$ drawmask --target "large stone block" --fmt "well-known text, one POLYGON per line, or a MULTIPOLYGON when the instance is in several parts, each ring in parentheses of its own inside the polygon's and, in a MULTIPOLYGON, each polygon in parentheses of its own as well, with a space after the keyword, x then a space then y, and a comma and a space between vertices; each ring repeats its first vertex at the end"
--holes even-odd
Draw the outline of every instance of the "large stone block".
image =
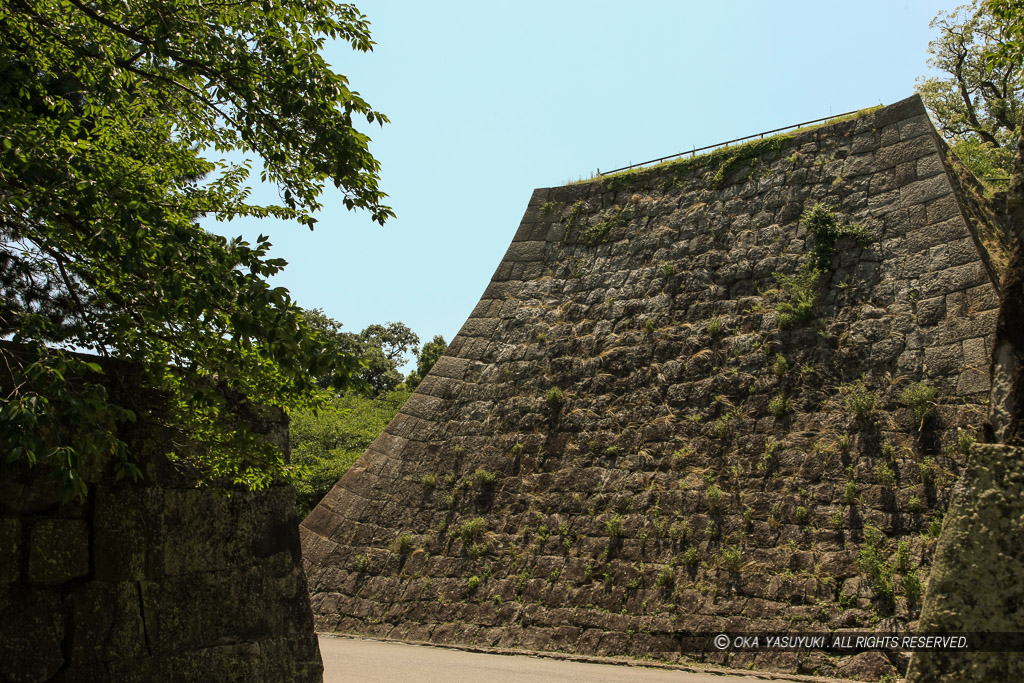
POLYGON ((60 600, 56 594, 24 588, 4 611, 0 620, 0 680, 5 682, 44 681, 51 679, 64 664, 65 660, 63 651, 64 623, 60 600))
POLYGON ((50 519, 38 521, 31 526, 28 553, 28 579, 31 583, 43 585, 53 585, 63 583, 75 578, 88 575, 90 571, 89 527, 85 520, 73 519, 50 519))
POLYGON ((0 518, 0 612, 7 605, 8 588, 11 584, 20 580, 21 562, 21 522, 15 518, 0 518))

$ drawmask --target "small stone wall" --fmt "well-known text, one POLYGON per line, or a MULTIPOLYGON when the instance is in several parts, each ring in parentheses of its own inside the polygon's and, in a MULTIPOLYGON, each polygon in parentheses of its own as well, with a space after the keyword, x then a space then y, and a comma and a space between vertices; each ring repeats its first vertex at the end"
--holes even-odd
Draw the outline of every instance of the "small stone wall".
MULTIPOLYGON (((108 468, 99 467, 88 473, 89 491, 85 504, 61 504, 59 486, 50 483, 45 470, 0 469, 0 681, 163 681, 186 680, 233 681, 322 681, 322 667, 303 575, 293 491, 281 485, 255 494, 245 491, 218 497, 173 471, 159 447, 158 429, 142 420, 128 441, 148 475, 142 483, 114 482, 108 468)), ((286 417, 278 416, 263 427, 286 431, 286 417)))

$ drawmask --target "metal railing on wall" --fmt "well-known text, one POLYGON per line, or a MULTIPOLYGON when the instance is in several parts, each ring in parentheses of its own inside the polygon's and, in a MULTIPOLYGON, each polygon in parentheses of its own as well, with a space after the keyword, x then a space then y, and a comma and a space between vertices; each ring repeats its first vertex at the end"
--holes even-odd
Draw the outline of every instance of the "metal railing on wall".
POLYGON ((768 135, 805 126, 855 114, 862 110, 855 110, 848 112, 829 116, 809 121, 794 124, 718 143, 677 153, 603 172, 598 169, 597 176, 603 176, 649 165, 660 163, 667 160, 687 155, 695 157, 697 153, 709 151, 721 147, 726 147, 732 144, 759 138, 763 138, 768 135))

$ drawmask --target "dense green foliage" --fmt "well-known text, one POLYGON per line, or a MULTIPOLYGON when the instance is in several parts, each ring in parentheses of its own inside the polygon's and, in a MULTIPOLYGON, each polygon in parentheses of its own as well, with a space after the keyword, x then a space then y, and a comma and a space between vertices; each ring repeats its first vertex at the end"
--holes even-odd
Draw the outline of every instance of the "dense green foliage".
POLYGON ((979 178, 1008 177, 1024 110, 1024 72, 1020 58, 1020 3, 1009 0, 986 2, 975 0, 972 4, 960 7, 951 13, 940 12, 930 25, 940 33, 929 45, 930 64, 945 75, 920 79, 917 89, 951 147, 979 178))
POLYGON ((205 0, 144 0, 136 2, 61 0, 9 0, 0 6, 0 337, 28 345, 28 357, 0 348, 0 449, 6 463, 44 461, 57 467, 71 495, 86 493, 78 473, 84 462, 115 455, 121 460, 119 475, 139 475, 108 426, 132 413, 109 404, 96 376, 100 366, 75 359, 67 352, 74 347, 132 361, 148 372, 148 382, 171 397, 161 420, 201 447, 179 452, 205 480, 259 486, 291 473, 278 452, 231 423, 224 410, 224 391, 288 409, 311 404, 320 376, 342 389, 349 384, 357 360, 309 325, 284 288, 271 288, 266 280, 286 264, 267 257, 269 241, 262 236, 253 244, 211 235, 198 226, 199 217, 275 216, 313 227, 325 181, 333 183, 346 207, 366 209, 380 223, 392 214, 377 186, 378 167, 353 119, 386 122, 318 54, 327 38, 342 39, 361 52, 372 49, 366 20, 354 7, 327 0, 216 3, 205 0), (206 160, 199 151, 237 152, 262 158, 262 177, 280 186, 281 206, 256 206, 247 202, 248 165, 206 160))
POLYGON ((292 412, 290 427, 290 437, 293 464, 306 470, 305 474, 295 482, 297 507, 301 518, 306 516, 355 462, 395 415, 411 393, 405 389, 400 389, 375 397, 350 393, 332 400, 327 407, 318 412, 302 409, 292 412))
POLYGON ((439 334, 419 350, 417 367, 403 384, 399 370, 408 352, 415 352, 419 337, 401 322, 369 326, 358 334, 342 332, 341 325, 317 309, 303 313, 310 324, 343 347, 357 353, 362 360, 355 374, 364 380, 365 392, 349 391, 334 397, 320 410, 298 409, 292 413, 290 425, 292 464, 302 471, 295 481, 298 511, 301 517, 307 515, 384 429, 420 381, 420 371, 425 375, 448 346, 439 334))

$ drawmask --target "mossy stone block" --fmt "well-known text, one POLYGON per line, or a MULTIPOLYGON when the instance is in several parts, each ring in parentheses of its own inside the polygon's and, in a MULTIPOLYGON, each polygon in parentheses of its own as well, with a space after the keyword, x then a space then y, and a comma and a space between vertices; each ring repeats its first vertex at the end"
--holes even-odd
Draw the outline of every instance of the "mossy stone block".
POLYGON ((39 585, 55 585, 89 574, 89 531, 87 521, 78 519, 52 519, 37 522, 31 529, 29 551, 28 576, 30 582, 39 585))

